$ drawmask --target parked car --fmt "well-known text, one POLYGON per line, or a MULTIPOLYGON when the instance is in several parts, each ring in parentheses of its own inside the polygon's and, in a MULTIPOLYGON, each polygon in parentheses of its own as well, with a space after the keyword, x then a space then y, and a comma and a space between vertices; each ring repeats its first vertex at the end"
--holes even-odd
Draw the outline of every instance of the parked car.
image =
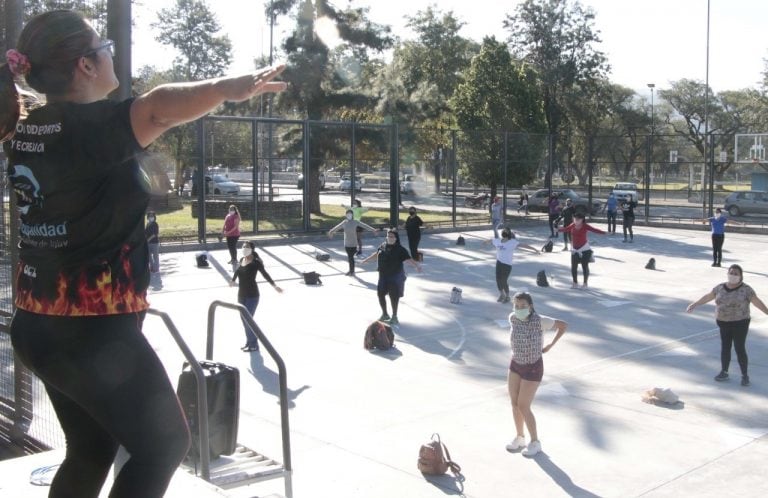
POLYGON ((725 199, 724 208, 731 216, 740 216, 746 214, 768 214, 768 194, 764 191, 755 191, 751 190, 747 191, 734 192, 725 199))
POLYGON ((240 186, 224 175, 218 174, 206 175, 205 177, 207 188, 207 192, 211 192, 215 195, 227 194, 232 195, 238 195, 240 191, 240 186))
MULTIPOLYGON (((321 191, 325 188, 326 177, 324 172, 320 172, 318 176, 319 180, 319 187, 321 191)), ((297 180, 297 188, 300 190, 304 188, 304 177, 303 173, 299 173, 297 180)))
MULTIPOLYGON (((352 187, 352 181, 350 176, 346 175, 341 178, 339 185, 339 190, 350 190, 352 187)), ((362 190, 362 178, 359 176, 355 176, 354 181, 354 190, 358 192, 362 190)))
POLYGON ((430 191, 430 187, 426 181, 422 177, 415 175, 405 175, 399 186, 401 194, 425 194, 430 191))
MULTIPOLYGON (((570 199, 577 212, 588 213, 594 215, 601 211, 602 207, 602 202, 598 200, 593 200, 591 209, 588 209, 588 198, 579 196, 576 192, 571 189, 552 189, 552 193, 557 195, 561 205, 564 205, 566 199, 570 199)), ((549 191, 546 189, 539 189, 529 196, 529 211, 536 212, 548 212, 549 191)))
POLYGON ((640 198, 638 194, 637 184, 628 182, 619 182, 621 183, 616 183, 612 190, 618 202, 621 203, 625 201, 630 194, 636 203, 640 198))

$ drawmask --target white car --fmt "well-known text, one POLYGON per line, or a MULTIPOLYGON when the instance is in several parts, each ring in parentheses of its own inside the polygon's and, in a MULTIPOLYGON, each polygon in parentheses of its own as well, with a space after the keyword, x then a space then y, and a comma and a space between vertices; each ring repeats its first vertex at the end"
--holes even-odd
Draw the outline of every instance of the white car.
POLYGON ((615 197, 619 203, 624 201, 631 195, 634 202, 638 202, 639 199, 637 189, 637 183, 623 183, 616 183, 612 191, 614 193, 615 197))
POLYGON ((423 178, 415 175, 405 175, 400 183, 400 192, 404 194, 421 194, 421 195, 429 193, 430 187, 423 178))
POLYGON ((217 195, 225 194, 234 195, 238 195, 240 191, 240 186, 225 176, 220 174, 215 174, 213 175, 206 175, 205 179, 208 188, 208 192, 217 195))
MULTIPOLYGON (((347 191, 351 189, 352 183, 350 176, 346 175, 341 178, 339 185, 339 190, 347 190, 347 191)), ((359 176, 355 176, 354 183, 354 190, 358 192, 362 190, 362 178, 359 176)))

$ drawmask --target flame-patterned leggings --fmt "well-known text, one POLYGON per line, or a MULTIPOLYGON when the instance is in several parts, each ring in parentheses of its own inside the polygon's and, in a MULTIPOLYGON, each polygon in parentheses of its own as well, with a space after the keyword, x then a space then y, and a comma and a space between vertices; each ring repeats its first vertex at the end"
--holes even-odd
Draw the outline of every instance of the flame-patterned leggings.
POLYGON ((66 438, 66 456, 53 481, 49 497, 73 496, 82 497, 98 497, 120 444, 129 452, 130 458, 115 479, 110 497, 162 497, 175 470, 186 454, 189 446, 189 431, 177 397, 163 366, 141 331, 144 313, 83 317, 46 316, 17 310, 11 324, 12 344, 21 361, 43 381, 66 438))

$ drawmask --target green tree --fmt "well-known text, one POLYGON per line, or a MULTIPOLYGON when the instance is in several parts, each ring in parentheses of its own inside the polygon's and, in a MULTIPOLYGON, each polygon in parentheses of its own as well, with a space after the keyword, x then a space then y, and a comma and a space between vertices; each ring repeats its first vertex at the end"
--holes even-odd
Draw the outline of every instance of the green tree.
POLYGON ((563 127, 570 117, 568 102, 575 98, 583 99, 591 93, 596 92, 609 69, 605 55, 595 47, 600 42, 599 33, 594 27, 595 14, 592 9, 583 7, 577 0, 526 0, 516 8, 515 14, 506 16, 504 26, 510 32, 509 41, 513 55, 536 68, 542 95, 545 118, 549 134, 553 137, 552 150, 554 159, 560 163, 558 144, 563 127))
MULTIPOLYGON (((292 32, 285 40, 282 47, 287 59, 287 67, 282 76, 289 84, 288 89, 277 97, 278 107, 286 112, 291 112, 310 120, 321 120, 353 109, 370 108, 375 101, 372 95, 359 91, 353 91, 355 85, 349 82, 349 63, 355 59, 362 65, 368 63, 368 50, 379 52, 391 47, 392 43, 388 28, 372 23, 366 18, 368 9, 358 8, 337 9, 328 0, 275 0, 266 6, 266 16, 282 16, 294 11, 296 18, 296 24, 292 32)), ((314 126, 310 134, 309 171, 305 174, 310 213, 320 213, 318 172, 323 162, 328 158, 337 157, 341 139, 340 133, 349 134, 345 131, 314 126)), ((298 137, 293 143, 298 145, 298 137)))
MULTIPOLYGON (((172 7, 158 11, 158 21, 151 25, 160 31, 156 39, 161 43, 172 46, 179 52, 173 62, 171 70, 162 74, 162 79, 169 81, 194 81, 222 75, 231 60, 231 43, 227 35, 219 34, 221 27, 217 19, 204 0, 177 0, 172 7)), ((175 178, 180 179, 184 166, 194 168, 195 125, 191 123, 170 130, 157 140, 155 149, 165 152, 174 159, 175 178)))
MULTIPOLYGON (((736 133, 744 133, 752 131, 764 123, 762 98, 758 91, 750 90, 728 91, 715 95, 710 88, 708 102, 705 106, 705 84, 699 81, 687 79, 682 79, 672 83, 669 89, 659 91, 659 95, 668 102, 671 107, 662 118, 670 125, 676 135, 683 138, 692 145, 699 154, 699 160, 703 163, 705 148, 705 128, 713 136, 715 151, 727 151, 729 158, 733 158, 733 149, 736 133), (705 127, 705 112, 710 123, 705 127)), ((733 163, 730 159, 725 162, 715 161, 715 177, 720 179, 733 163)))
POLYGON ((7 46, 5 38, 6 17, 5 14, 10 2, 21 4, 23 13, 23 21, 25 22, 36 15, 51 10, 64 9, 75 10, 81 13, 92 22, 94 29, 102 35, 106 30, 106 25, 107 15, 106 2, 102 0, 5 0, 0 9, 0 41, 2 41, 2 46, 7 46))
POLYGON ((484 39, 479 53, 473 60, 463 82, 459 84, 450 102, 459 127, 468 138, 462 151, 468 155, 462 160, 463 168, 462 172, 469 180, 477 185, 488 185, 495 196, 497 184, 503 183, 505 167, 509 185, 521 185, 529 182, 534 176, 542 145, 533 141, 514 148, 506 157, 515 161, 504 164, 504 133, 543 134, 546 129, 534 71, 528 65, 514 62, 506 46, 492 37, 484 39))

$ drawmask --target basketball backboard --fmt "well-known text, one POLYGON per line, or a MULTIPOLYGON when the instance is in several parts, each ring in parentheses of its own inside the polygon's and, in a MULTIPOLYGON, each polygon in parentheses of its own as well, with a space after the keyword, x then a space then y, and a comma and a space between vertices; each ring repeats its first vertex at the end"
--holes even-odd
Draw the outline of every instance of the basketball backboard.
POLYGON ((748 134, 735 134, 735 162, 744 164, 747 163, 757 163, 768 162, 767 156, 768 142, 768 133, 752 133, 748 134))

